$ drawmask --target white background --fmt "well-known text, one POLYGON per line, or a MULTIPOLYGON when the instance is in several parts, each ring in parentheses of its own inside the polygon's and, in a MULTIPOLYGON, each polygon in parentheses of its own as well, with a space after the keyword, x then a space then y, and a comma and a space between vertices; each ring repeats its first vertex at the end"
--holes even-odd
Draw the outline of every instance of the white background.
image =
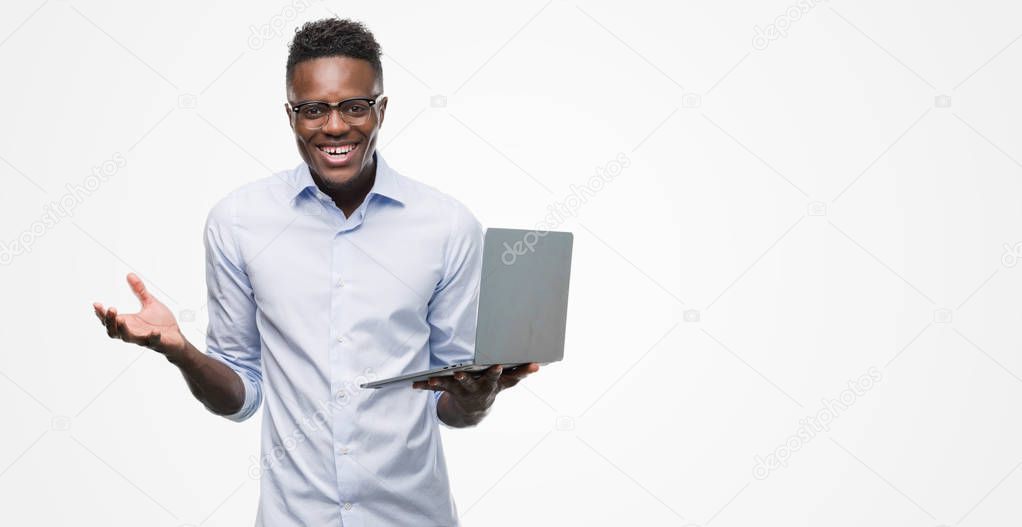
POLYGON ((299 162, 282 106, 286 45, 295 25, 335 13, 366 21, 382 45, 389 107, 379 147, 398 170, 458 197, 488 226, 532 227, 620 153, 631 163, 560 227, 576 233, 566 358, 501 396, 490 418, 474 430, 443 430, 455 497, 465 525, 1016 525, 1021 521, 1022 391, 1018 292, 1022 235, 1021 10, 1016 2, 883 1, 603 2, 322 2, 117 2, 49 0, 4 3, 0 17, 3 116, 0 128, 0 242, 30 241, 29 252, 1 255, 0 360, 0 523, 7 525, 249 526, 255 517, 258 484, 247 475, 258 452, 258 417, 239 426, 211 415, 192 399, 175 368, 152 352, 108 339, 91 312, 93 300, 135 311, 123 276, 133 270, 181 317, 188 336, 201 347, 206 320, 201 229, 210 206, 231 189, 299 162), (796 440, 801 419, 817 415, 871 367, 883 377, 810 440, 796 440), (126 163, 54 225, 38 228, 45 204, 61 200, 115 155, 126 163), (755 478, 756 456, 767 456, 791 439, 799 449, 765 478, 755 478), (775 40, 753 41, 771 23, 785 30, 775 40), (265 37, 252 36, 262 26, 281 28, 265 37))

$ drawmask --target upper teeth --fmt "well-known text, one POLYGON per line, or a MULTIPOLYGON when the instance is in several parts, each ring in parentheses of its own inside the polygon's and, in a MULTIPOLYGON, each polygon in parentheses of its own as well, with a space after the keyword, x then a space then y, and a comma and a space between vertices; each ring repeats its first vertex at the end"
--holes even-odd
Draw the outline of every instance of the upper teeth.
POLYGON ((345 154, 349 152, 353 149, 355 145, 349 144, 348 145, 334 146, 321 146, 320 149, 329 154, 345 154))

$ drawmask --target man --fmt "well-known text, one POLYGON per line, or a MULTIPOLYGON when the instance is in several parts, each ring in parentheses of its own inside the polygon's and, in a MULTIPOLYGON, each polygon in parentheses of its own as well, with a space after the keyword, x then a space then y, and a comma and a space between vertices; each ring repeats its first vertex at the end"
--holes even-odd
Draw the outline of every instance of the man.
POLYGON ((241 187, 213 206, 205 230, 209 323, 206 354, 184 339, 172 313, 148 292, 139 277, 129 273, 127 281, 143 306, 137 314, 119 315, 116 309, 93 305, 109 336, 157 350, 180 369, 193 395, 214 413, 236 421, 247 419, 263 404, 260 505, 256 524, 271 526, 457 525, 457 513, 450 492, 438 424, 461 428, 477 424, 486 415, 497 393, 539 369, 537 363, 502 372, 496 365, 477 378, 463 373, 414 384, 414 388, 358 389, 363 382, 472 358, 481 267, 482 228, 470 211, 453 198, 396 172, 374 148, 386 112, 379 44, 362 24, 349 20, 327 19, 305 24, 293 37, 286 70, 287 116, 303 161, 298 167, 241 187))

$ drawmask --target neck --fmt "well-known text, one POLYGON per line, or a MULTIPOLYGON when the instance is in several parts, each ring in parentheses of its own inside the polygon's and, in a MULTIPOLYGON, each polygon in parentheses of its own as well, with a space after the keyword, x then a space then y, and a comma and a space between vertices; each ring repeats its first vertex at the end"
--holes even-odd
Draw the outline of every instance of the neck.
POLYGON ((313 178, 319 188, 332 199, 337 206, 343 211, 346 217, 350 216, 362 203, 375 182, 376 168, 377 166, 375 152, 372 161, 354 178, 341 185, 328 187, 316 174, 312 173, 313 178))

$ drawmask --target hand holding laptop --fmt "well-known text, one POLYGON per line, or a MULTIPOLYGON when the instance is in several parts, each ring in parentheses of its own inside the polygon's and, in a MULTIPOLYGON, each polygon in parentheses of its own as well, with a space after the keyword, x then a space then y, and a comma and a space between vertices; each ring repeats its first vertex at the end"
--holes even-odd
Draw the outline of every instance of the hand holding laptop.
POLYGON ((459 371, 446 378, 432 378, 427 381, 417 381, 413 383, 417 388, 441 391, 442 397, 437 398, 437 414, 439 419, 450 426, 461 427, 477 425, 487 415, 499 392, 515 385, 523 378, 539 369, 539 363, 526 363, 512 367, 496 364, 482 371, 482 375, 473 376, 471 372, 459 371))
POLYGON ((459 371, 451 376, 433 377, 428 380, 415 382, 411 385, 416 389, 428 389, 436 391, 446 391, 453 397, 461 408, 468 412, 482 411, 489 407, 497 393, 503 390, 514 386, 525 377, 538 371, 541 366, 537 363, 530 363, 511 368, 504 368, 500 365, 495 365, 483 371, 481 375, 473 375, 469 372, 459 371))

